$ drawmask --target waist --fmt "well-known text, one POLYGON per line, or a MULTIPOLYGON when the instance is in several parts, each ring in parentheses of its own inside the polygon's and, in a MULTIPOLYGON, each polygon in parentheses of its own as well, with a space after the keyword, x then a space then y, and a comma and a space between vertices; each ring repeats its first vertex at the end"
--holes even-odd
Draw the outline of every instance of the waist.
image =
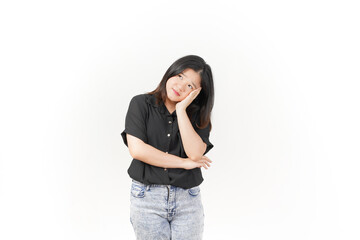
POLYGON ((166 187, 171 186, 173 185, 159 184, 145 184, 136 180, 132 179, 132 182, 138 184, 136 185, 144 186, 159 187, 166 187))

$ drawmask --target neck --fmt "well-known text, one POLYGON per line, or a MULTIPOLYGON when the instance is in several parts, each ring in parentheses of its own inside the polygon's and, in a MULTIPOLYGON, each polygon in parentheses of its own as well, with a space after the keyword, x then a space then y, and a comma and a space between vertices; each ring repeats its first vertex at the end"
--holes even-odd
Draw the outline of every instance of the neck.
POLYGON ((176 104, 174 103, 172 103, 168 101, 167 102, 166 100, 165 105, 171 115, 175 110, 176 108, 176 104))

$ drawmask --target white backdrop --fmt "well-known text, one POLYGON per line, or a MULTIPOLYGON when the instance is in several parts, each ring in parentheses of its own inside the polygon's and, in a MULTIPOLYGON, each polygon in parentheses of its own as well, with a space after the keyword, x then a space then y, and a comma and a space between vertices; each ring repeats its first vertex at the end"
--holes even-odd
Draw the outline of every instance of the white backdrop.
POLYGON ((120 136, 131 96, 152 90, 156 87, 167 69, 177 58, 193 53, 204 58, 212 68, 215 82, 215 104, 212 117, 213 127, 210 137, 214 147, 207 155, 214 162, 209 170, 203 170, 204 181, 201 185, 202 197, 205 210, 205 226, 204 239, 284 240, 325 239, 359 239, 360 212, 359 175, 360 116, 359 111, 359 67, 360 61, 359 10, 354 1, 164 1, 1 1, 0 6, 0 77, 1 81, 0 90, 0 239, 76 239, 135 239, 129 216, 131 180, 126 172, 132 159, 120 136))

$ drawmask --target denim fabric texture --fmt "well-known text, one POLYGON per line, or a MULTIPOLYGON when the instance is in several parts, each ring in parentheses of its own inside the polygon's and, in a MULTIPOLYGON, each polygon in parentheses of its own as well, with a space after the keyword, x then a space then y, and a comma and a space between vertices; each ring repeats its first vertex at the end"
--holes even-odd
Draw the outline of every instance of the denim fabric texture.
POLYGON ((188 189, 186 189, 170 185, 157 185, 153 184, 149 185, 144 184, 132 179, 130 198, 130 221, 133 227, 137 240, 202 240, 204 225, 204 212, 201 198, 200 187, 198 186, 188 189))

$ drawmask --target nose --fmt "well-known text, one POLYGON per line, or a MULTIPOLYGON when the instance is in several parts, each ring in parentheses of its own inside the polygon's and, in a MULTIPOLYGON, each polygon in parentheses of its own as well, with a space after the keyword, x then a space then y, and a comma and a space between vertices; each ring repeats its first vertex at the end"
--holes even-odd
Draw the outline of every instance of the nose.
POLYGON ((182 82, 183 83, 179 83, 179 90, 183 92, 185 91, 186 87, 186 83, 182 82))

